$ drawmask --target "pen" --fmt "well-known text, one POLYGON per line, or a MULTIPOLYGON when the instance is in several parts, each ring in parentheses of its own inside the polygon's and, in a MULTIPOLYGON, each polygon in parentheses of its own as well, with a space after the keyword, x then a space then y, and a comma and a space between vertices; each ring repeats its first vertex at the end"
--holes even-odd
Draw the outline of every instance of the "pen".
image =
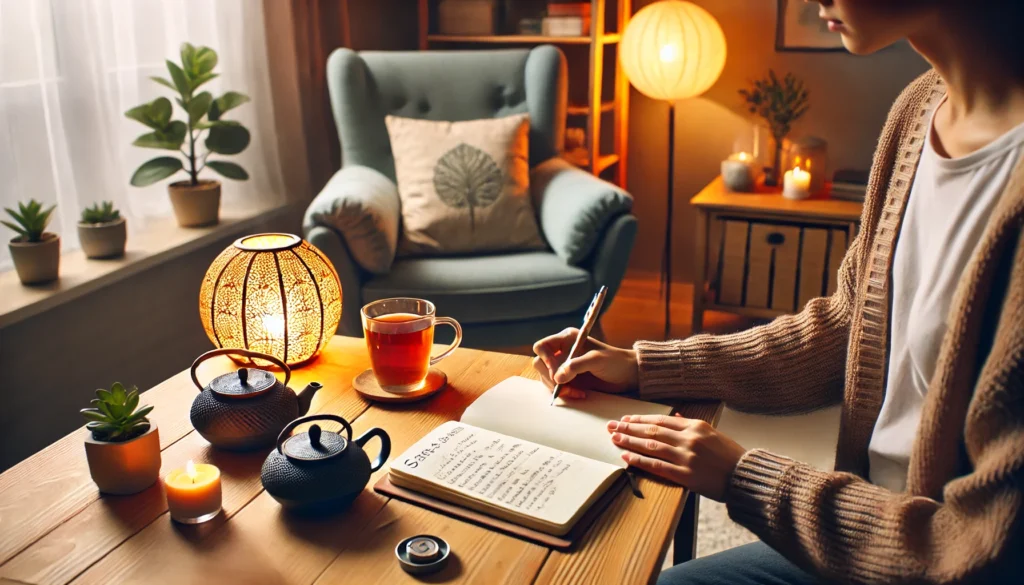
MULTIPOLYGON (((582 352, 591 330, 596 322, 601 310, 607 291, 606 286, 601 286, 591 303, 584 317, 583 323, 573 344, 566 360, 567 362, 579 356, 582 352)), ((561 390, 562 384, 556 384, 553 389, 551 403, 553 405, 561 390)))

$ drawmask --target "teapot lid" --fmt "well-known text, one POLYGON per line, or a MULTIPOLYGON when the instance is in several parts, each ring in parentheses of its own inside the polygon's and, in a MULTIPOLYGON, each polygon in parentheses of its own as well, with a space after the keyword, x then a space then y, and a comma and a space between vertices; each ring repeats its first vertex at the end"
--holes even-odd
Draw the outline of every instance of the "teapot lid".
POLYGON ((252 398, 263 394, 270 390, 277 383, 277 379, 271 372, 255 368, 248 368, 242 367, 234 373, 224 374, 213 379, 209 387, 218 397, 231 399, 242 398, 252 398))
POLYGON ((307 461, 321 461, 340 455, 347 448, 348 440, 339 433, 329 431, 324 432, 319 425, 314 424, 305 432, 296 434, 285 440, 281 447, 282 453, 292 460, 307 461))

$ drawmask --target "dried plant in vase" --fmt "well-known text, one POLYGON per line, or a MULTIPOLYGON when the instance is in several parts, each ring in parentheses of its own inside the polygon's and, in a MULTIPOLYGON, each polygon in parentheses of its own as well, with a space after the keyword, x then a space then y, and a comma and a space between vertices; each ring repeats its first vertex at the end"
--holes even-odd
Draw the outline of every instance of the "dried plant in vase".
POLYGON ((769 70, 767 77, 753 81, 750 89, 742 89, 738 92, 744 99, 749 112, 765 119, 775 143, 775 153, 772 170, 766 177, 765 183, 770 186, 776 186, 779 182, 782 148, 784 140, 790 133, 793 123, 805 114, 809 108, 809 94, 802 81, 795 77, 792 73, 788 73, 780 80, 773 70, 769 70))
POLYGON ((126 221, 110 200, 83 209, 78 226, 79 239, 83 250, 88 258, 110 258, 123 256, 125 251, 126 237, 126 221))
POLYGON ((147 418, 154 406, 139 408, 140 398, 136 387, 127 388, 117 381, 110 390, 98 389, 95 398, 91 400, 92 407, 81 410, 82 415, 89 421, 86 426, 90 434, 85 440, 85 448, 91 476, 101 492, 112 494, 127 494, 136 493, 151 486, 157 479, 161 463, 160 444, 157 427, 147 418))
POLYGON ((184 113, 184 120, 172 120, 172 105, 169 99, 162 97, 128 110, 124 115, 152 129, 132 142, 135 146, 175 151, 185 155, 185 163, 177 156, 156 157, 142 164, 131 177, 131 184, 139 187, 148 186, 182 171, 188 174, 188 180, 171 183, 168 188, 178 223, 185 228, 216 224, 219 218, 220 182, 215 180, 199 180, 199 173, 207 168, 229 179, 246 180, 249 174, 238 164, 224 160, 207 160, 210 155, 235 155, 245 150, 250 142, 250 132, 237 121, 224 119, 224 115, 229 111, 250 101, 249 96, 231 90, 216 98, 207 91, 195 92, 202 86, 219 75, 213 71, 218 61, 217 53, 211 48, 183 43, 180 50, 181 64, 165 61, 171 80, 157 76, 150 79, 178 93, 174 99, 184 113), (201 141, 206 150, 201 153, 197 147, 201 141))
POLYGON ((59 270, 60 248, 60 238, 55 234, 46 231, 56 206, 45 209, 41 203, 33 199, 26 203, 19 203, 17 212, 10 208, 5 208, 6 213, 13 219, 14 223, 2 220, 0 222, 18 234, 9 243, 9 250, 18 275, 22 283, 27 285, 47 283, 57 279, 59 270))

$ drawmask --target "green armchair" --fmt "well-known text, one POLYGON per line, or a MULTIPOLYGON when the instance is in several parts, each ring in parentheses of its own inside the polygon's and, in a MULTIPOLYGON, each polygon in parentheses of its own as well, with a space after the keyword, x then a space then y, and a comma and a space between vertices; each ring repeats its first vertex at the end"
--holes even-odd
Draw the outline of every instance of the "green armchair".
POLYGON ((466 347, 517 347, 580 322, 594 293, 602 284, 609 288, 605 308, 609 307, 624 274, 637 229, 636 217, 630 213, 632 198, 620 189, 560 159, 566 116, 566 66, 563 54, 553 46, 542 46, 527 50, 444 52, 359 52, 339 48, 329 58, 327 72, 330 97, 341 144, 343 165, 305 212, 304 236, 328 256, 337 270, 342 283, 344 308, 339 334, 362 336, 359 309, 368 301, 397 296, 421 297, 435 302, 439 314, 454 317, 462 324, 466 347), (505 116, 525 112, 530 114, 531 193, 548 250, 460 257, 392 257, 400 229, 400 204, 395 181, 394 162, 384 121, 386 115, 453 121, 505 116), (339 209, 365 212, 358 221, 339 219, 339 209))

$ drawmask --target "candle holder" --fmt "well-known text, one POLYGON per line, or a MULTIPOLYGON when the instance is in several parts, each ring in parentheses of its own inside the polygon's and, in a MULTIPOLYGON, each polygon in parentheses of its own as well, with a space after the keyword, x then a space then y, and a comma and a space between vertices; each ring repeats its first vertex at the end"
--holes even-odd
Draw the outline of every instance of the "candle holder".
POLYGON ((222 511, 222 491, 220 477, 220 471, 216 466, 208 464, 195 464, 190 460, 184 469, 171 471, 164 480, 169 512, 173 521, 185 524, 199 524, 212 520, 222 511))
POLYGON ((813 136, 807 136, 790 144, 787 150, 787 157, 783 168, 788 169, 799 168, 809 174, 809 183, 808 190, 810 195, 815 196, 824 194, 826 190, 826 182, 828 162, 828 146, 826 140, 813 136))
POLYGON ((756 161, 752 154, 744 151, 735 153, 721 163, 721 175, 726 188, 733 192, 753 192, 756 182, 756 161))

